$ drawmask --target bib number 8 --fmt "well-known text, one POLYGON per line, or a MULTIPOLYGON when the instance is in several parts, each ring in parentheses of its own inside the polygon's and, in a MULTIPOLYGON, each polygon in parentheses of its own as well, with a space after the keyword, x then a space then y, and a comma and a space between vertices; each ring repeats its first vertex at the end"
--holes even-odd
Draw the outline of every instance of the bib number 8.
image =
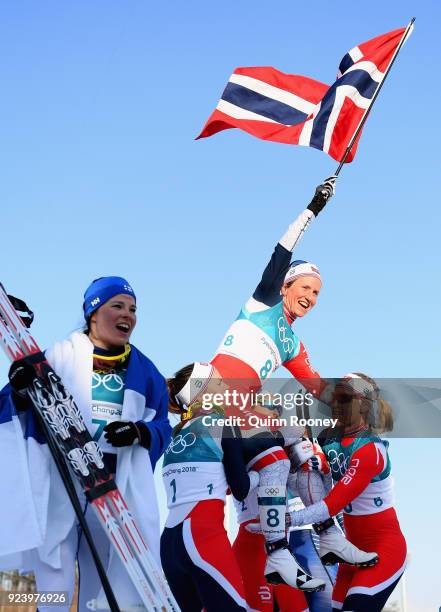
POLYGON ((260 370, 260 377, 262 380, 266 379, 272 370, 272 362, 271 360, 267 360, 264 365, 260 370))
POLYGON ((224 346, 231 346, 233 342, 234 337, 235 336, 231 334, 227 336, 224 342, 224 346))
POLYGON ((273 508, 267 511, 267 524, 268 526, 273 528, 279 526, 280 522, 279 517, 279 512, 277 509, 273 508))

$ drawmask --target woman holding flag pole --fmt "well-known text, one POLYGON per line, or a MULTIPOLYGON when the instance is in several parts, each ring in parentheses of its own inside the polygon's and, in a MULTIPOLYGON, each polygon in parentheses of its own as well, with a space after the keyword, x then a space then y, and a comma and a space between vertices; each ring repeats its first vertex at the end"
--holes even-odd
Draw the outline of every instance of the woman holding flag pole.
MULTIPOLYGON (((295 262, 289 269, 289 258, 283 276, 275 264, 277 253, 285 245, 291 251, 310 222, 320 211, 333 191, 335 179, 345 163, 352 161, 359 136, 370 111, 397 56, 413 27, 414 18, 408 26, 380 36, 354 47, 344 56, 339 68, 338 80, 332 86, 304 77, 284 74, 271 67, 238 68, 232 75, 220 101, 198 138, 210 136, 224 129, 239 128, 261 139, 313 147, 322 150, 339 162, 334 179, 328 186, 329 191, 320 207, 313 210, 311 204, 281 240, 258 288, 226 335, 210 364, 194 364, 194 371, 187 371, 187 376, 207 380, 211 378, 230 379, 246 377, 258 387, 282 363, 309 388, 305 380, 319 376, 311 367, 305 351, 297 338, 297 347, 289 359, 283 359, 276 345, 262 362, 262 343, 256 342, 258 335, 247 334, 246 325, 254 324, 269 332, 270 339, 282 342, 284 349, 292 338, 286 334, 295 318, 303 316, 315 305, 321 286, 320 275, 316 267, 306 262, 295 262), (271 326, 264 318, 280 299, 279 290, 282 296, 283 312, 283 331, 279 324, 271 326)), ((186 384, 182 388, 172 387, 172 395, 182 407, 191 409, 191 403, 198 396, 198 390, 186 384)), ((268 509, 260 503, 259 510, 264 535, 268 509)), ((265 572, 267 579, 273 573, 271 554, 265 572)), ((333 534, 335 548, 340 548, 337 557, 346 552, 344 546, 336 546, 337 534, 333 534)), ((365 564, 373 564, 377 558, 374 553, 365 564)), ((260 340, 271 346, 267 336, 262 334, 260 340)), ((332 544, 323 556, 333 556, 332 544)), ((320 393, 324 390, 321 383, 314 389, 320 393)), ((322 531, 322 541, 331 534, 322 531)))
MULTIPOLYGON (((295 320, 307 314, 316 304, 322 283, 318 268, 313 264, 298 260, 290 263, 292 252, 307 227, 320 212, 334 192, 335 177, 331 177, 317 188, 313 200, 290 227, 278 243, 255 291, 226 333, 211 363, 197 362, 181 369, 168 382, 171 402, 176 411, 186 416, 208 395, 231 389, 245 393, 259 388, 282 364, 312 392, 319 396, 327 385, 311 366, 305 348, 291 327, 295 320)), ((254 436, 252 429, 245 424, 242 433, 247 468, 259 472, 260 482, 257 491, 257 506, 268 555, 265 570, 266 579, 276 584, 284 583, 299 589, 308 590, 307 582, 311 579, 290 553, 285 535, 284 517, 286 505, 286 485, 290 464, 282 447, 290 447, 289 456, 299 455, 303 442, 298 438, 303 434, 290 427, 280 429, 277 438, 268 434, 254 436)), ((332 524, 321 530, 321 556, 356 565, 368 565, 377 561, 376 552, 363 552, 346 541, 339 530, 332 524)), ((243 413, 235 406, 225 408, 225 415, 246 415, 252 413, 253 407, 250 403, 243 413)), ((302 457, 303 462, 310 458, 313 452, 311 447, 302 457)))
MULTIPOLYGON (((321 288, 320 274, 316 266, 304 261, 297 261, 290 265, 291 252, 312 220, 322 209, 333 192, 336 177, 345 163, 353 159, 356 143, 369 112, 394 61, 412 27, 413 21, 407 27, 384 35, 353 48, 341 61, 338 81, 331 87, 313 80, 284 74, 272 68, 238 68, 232 76, 215 111, 207 122, 199 137, 209 136, 221 130, 238 127, 262 139, 316 147, 324 151, 340 162, 335 176, 318 188, 314 199, 279 242, 256 290, 226 334, 210 364, 196 363, 179 371, 169 386, 176 410, 191 413, 192 405, 219 380, 234 380, 233 387, 260 388, 263 382, 282 364, 319 396, 324 390, 324 385, 310 364, 305 349, 291 329, 294 320, 307 314, 315 305, 321 288), (310 98, 298 103, 306 89, 310 98)), ((283 455, 273 462, 278 468, 268 481, 264 471, 272 465, 259 465, 260 461, 272 453, 271 448, 257 448, 257 458, 248 456, 248 467, 261 472, 258 509, 269 556, 265 570, 266 580, 287 583, 298 588, 298 570, 288 556, 286 539, 274 534, 270 528, 272 516, 280 516, 286 503, 286 475, 282 474, 283 455), (277 491, 277 498, 271 499, 270 490, 277 491)), ((333 526, 328 529, 321 529, 321 555, 365 566, 376 563, 377 555, 352 548, 333 526)), ((293 445, 292 432, 284 431, 282 445, 293 445)))

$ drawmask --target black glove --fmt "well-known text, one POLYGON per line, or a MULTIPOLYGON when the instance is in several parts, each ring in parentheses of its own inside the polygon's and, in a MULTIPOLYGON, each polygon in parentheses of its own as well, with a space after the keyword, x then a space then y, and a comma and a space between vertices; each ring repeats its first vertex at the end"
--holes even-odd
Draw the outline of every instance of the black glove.
POLYGON ((323 183, 316 188, 315 194, 311 202, 308 206, 307 209, 311 210, 316 218, 326 204, 329 199, 334 195, 335 191, 335 183, 338 177, 332 176, 327 178, 323 183))
MULTIPOLYGON (((13 362, 9 370, 8 375, 11 387, 16 394, 21 397, 25 397, 27 390, 31 385, 37 375, 35 368, 33 356, 31 357, 27 357, 13 362)), ((43 355, 39 353, 38 355, 43 355)))
POLYGON ((148 449, 150 446, 150 433, 147 426, 144 423, 140 422, 135 423, 131 421, 115 421, 108 424, 104 427, 105 437, 106 441, 115 447, 121 447, 130 446, 134 444, 139 444, 148 449))

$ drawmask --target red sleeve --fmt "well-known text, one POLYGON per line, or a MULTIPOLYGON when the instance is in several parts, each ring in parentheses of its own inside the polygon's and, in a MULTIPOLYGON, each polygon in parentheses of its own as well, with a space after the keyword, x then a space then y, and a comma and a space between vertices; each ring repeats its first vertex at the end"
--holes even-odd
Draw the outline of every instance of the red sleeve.
POLYGON ((320 374, 311 366, 307 352, 302 342, 300 342, 300 350, 297 356, 283 364, 286 369, 310 392, 314 394, 316 397, 320 397, 323 390, 327 385, 327 382, 320 378, 320 374))
POLYGON ((347 468, 345 473, 332 490, 324 499, 328 507, 331 516, 338 514, 341 510, 360 495, 368 485, 372 479, 384 469, 385 462, 383 456, 377 446, 374 442, 369 442, 354 453, 347 468))

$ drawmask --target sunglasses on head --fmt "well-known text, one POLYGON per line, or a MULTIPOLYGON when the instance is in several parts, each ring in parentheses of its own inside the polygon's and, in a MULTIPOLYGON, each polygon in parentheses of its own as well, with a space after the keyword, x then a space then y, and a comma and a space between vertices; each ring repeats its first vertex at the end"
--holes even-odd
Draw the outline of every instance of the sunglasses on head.
POLYGON ((372 400, 364 395, 355 393, 351 393, 342 391, 343 392, 340 392, 334 393, 333 398, 340 404, 347 404, 351 402, 353 401, 351 400, 358 399, 362 400, 373 401, 372 400))
POLYGON ((373 401, 368 397, 363 394, 352 391, 340 390, 342 391, 335 391, 333 396, 338 402, 343 403, 348 403, 354 399, 373 401))

